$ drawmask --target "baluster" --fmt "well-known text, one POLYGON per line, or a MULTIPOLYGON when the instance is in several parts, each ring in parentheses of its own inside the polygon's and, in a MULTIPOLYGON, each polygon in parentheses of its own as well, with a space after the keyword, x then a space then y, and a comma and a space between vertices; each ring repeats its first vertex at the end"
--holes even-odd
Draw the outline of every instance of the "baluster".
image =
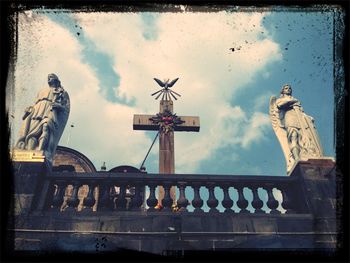
POLYGON ((171 211, 172 203, 173 205, 173 200, 170 195, 170 190, 171 186, 170 183, 166 183, 163 185, 164 191, 164 199, 162 201, 163 209, 160 211, 166 211, 164 212, 171 211))
POLYGON ((100 211, 109 211, 113 210, 114 206, 114 204, 113 200, 111 196, 111 187, 112 183, 110 181, 106 181, 101 184, 101 187, 99 193, 100 197, 98 199, 98 205, 97 210, 100 211))
POLYGON ((285 213, 291 214, 289 213, 295 213, 294 209, 293 208, 293 204, 290 200, 288 191, 288 187, 287 186, 282 188, 281 187, 281 191, 283 200, 281 205, 286 211, 285 213))
POLYGON ((88 184, 88 192, 87 196, 83 199, 83 210, 86 211, 92 211, 92 207, 93 207, 96 201, 93 194, 95 186, 95 182, 93 180, 92 182, 88 184))
POLYGON ((270 214, 278 214, 281 212, 277 210, 275 209, 277 208, 279 203, 278 202, 275 198, 272 191, 274 187, 268 186, 266 188, 268 196, 267 206, 271 209, 270 214))
POLYGON ((158 201, 155 194, 156 186, 156 184, 152 183, 150 183, 149 186, 150 190, 150 194, 149 197, 146 202, 148 207, 148 211, 153 212, 151 211, 155 211, 155 206, 157 205, 158 201))
POLYGON ((222 201, 222 204, 225 209, 224 213, 233 213, 233 210, 231 209, 233 205, 233 201, 230 197, 229 194, 229 185, 223 185, 222 187, 224 195, 224 197, 222 201))
POLYGON ((77 211, 77 207, 78 207, 80 201, 78 197, 78 191, 81 185, 79 182, 75 181, 74 181, 72 185, 73 186, 72 193, 71 197, 69 199, 68 197, 67 204, 68 206, 66 210, 64 211, 70 212, 77 211))
POLYGON ((125 196, 126 202, 125 206, 125 210, 130 210, 131 208, 131 202, 133 197, 135 193, 135 189, 134 188, 136 187, 129 185, 131 184, 127 184, 125 190, 126 188, 125 196))
POLYGON ((243 192, 244 187, 240 185, 236 187, 238 194, 237 206, 241 209, 239 213, 248 213, 250 212, 246 209, 248 206, 248 202, 245 198, 243 192))
POLYGON ((141 196, 141 189, 142 187, 140 182, 136 182, 135 185, 135 192, 130 203, 130 206, 131 210, 136 211, 141 210, 141 206, 143 203, 143 198, 141 196))
POLYGON ((113 211, 114 210, 116 209, 116 204, 117 198, 120 193, 120 187, 118 187, 114 184, 116 183, 112 183, 110 190, 110 196, 112 204, 111 206, 113 211), (118 188, 118 193, 117 191, 118 188))
POLYGON ((200 189, 201 185, 199 184, 193 184, 194 193, 194 197, 192 201, 192 206, 195 208, 193 212, 196 213, 201 213, 205 212, 200 208, 203 206, 203 201, 200 196, 200 189))
POLYGON ((263 207, 263 203, 258 194, 258 189, 260 188, 256 186, 252 186, 251 189, 253 194, 253 198, 252 205, 255 210, 255 213, 265 213, 264 210, 260 209, 263 207))
POLYGON ((210 208, 209 213, 215 213, 220 211, 216 208, 218 205, 218 201, 215 196, 214 191, 215 185, 213 184, 209 184, 208 187, 209 193, 209 197, 207 201, 207 204, 209 207, 210 208))
POLYGON ((52 201, 52 206, 54 210, 60 211, 64 200, 64 195, 66 188, 66 184, 62 181, 58 181, 57 184, 57 189, 52 201))
POLYGON ((116 203, 116 207, 118 211, 125 211, 126 209, 126 202, 127 204, 126 195, 126 184, 124 183, 119 185, 119 195, 117 196, 116 203))
POLYGON ((188 199, 185 197, 185 193, 186 183, 184 182, 179 182, 179 200, 178 198, 177 203, 179 210, 177 211, 182 212, 188 212, 187 207, 189 203, 188 199))

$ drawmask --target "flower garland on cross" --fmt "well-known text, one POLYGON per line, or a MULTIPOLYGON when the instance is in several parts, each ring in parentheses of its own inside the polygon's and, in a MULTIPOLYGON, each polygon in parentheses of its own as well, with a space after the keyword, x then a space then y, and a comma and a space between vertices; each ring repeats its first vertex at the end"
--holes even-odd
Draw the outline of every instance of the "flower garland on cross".
POLYGON ((180 120, 182 119, 175 114, 168 110, 165 110, 165 111, 161 113, 157 113, 156 116, 153 117, 149 119, 151 121, 155 124, 159 125, 159 127, 160 131, 166 134, 171 131, 174 131, 174 129, 176 126, 181 124, 185 122, 186 121, 180 120))

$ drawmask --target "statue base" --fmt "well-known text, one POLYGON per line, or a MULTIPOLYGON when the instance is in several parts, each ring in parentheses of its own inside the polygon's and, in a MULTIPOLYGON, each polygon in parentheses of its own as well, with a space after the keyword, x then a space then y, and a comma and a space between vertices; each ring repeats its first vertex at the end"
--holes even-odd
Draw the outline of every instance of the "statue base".
POLYGON ((329 173, 331 169, 334 169, 335 165, 335 159, 332 157, 311 157, 307 158, 303 157, 305 158, 301 158, 296 162, 295 162, 291 169, 287 174, 287 175, 291 176, 295 176, 295 175, 297 172, 297 167, 304 166, 312 166, 316 167, 321 168, 326 171, 323 172, 325 173, 329 173))
POLYGON ((37 203, 37 197, 38 190, 42 185, 44 178, 51 170, 51 163, 47 159, 44 151, 32 150, 26 150, 14 149, 10 154, 12 161, 13 172, 14 180, 14 215, 22 214, 27 213, 35 208, 37 203))
MULTIPOLYGON (((304 204, 305 213, 311 213, 315 233, 335 233, 340 229, 337 229, 337 204, 338 203, 337 196, 338 193, 337 186, 342 181, 338 181, 336 174, 336 164, 334 158, 326 157, 321 157, 317 158, 312 158, 305 160, 299 160, 289 176, 298 178, 298 185, 299 189, 303 194, 299 195, 306 198, 299 200, 298 204, 304 204)), ((337 241, 334 236, 321 234, 319 235, 315 235, 314 240, 316 246, 321 248, 327 246, 331 247, 335 245, 337 241)))

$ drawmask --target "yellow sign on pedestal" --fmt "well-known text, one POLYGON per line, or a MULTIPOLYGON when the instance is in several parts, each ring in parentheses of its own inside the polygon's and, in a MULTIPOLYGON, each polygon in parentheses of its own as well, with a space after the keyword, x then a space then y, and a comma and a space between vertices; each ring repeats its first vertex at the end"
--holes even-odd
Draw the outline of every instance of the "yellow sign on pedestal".
POLYGON ((44 151, 34 150, 24 150, 14 149, 11 154, 11 157, 12 161, 17 162, 38 162, 42 163, 45 162, 46 156, 45 158, 44 151))

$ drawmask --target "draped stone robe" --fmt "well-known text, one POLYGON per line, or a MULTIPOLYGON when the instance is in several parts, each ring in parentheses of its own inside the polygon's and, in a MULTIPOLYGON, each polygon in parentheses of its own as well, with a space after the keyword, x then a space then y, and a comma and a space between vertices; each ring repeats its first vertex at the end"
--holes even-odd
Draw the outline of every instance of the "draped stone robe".
POLYGON ((62 134, 68 118, 70 107, 69 97, 67 92, 61 87, 47 87, 40 90, 35 101, 34 105, 27 108, 23 117, 23 122, 18 141, 15 148, 27 150, 41 150, 45 151, 45 155, 50 162, 51 162, 59 140, 62 134))

